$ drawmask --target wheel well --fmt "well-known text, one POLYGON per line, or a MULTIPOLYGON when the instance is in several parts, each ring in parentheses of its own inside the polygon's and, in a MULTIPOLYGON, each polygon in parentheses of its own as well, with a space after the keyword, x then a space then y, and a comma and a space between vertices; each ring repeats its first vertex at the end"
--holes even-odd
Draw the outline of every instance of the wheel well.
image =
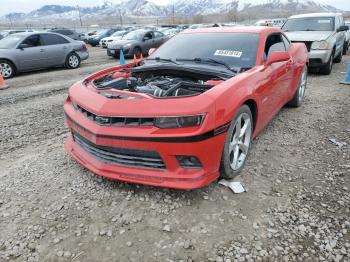
POLYGON ((1 60, 9 62, 14 66, 15 72, 16 73, 18 69, 17 68, 17 67, 14 62, 9 59, 4 58, 0 58, 0 62, 1 60))
POLYGON ((246 100, 244 104, 248 106, 250 109, 252 114, 253 120, 253 130, 255 129, 257 121, 257 106, 256 102, 252 99, 246 100))

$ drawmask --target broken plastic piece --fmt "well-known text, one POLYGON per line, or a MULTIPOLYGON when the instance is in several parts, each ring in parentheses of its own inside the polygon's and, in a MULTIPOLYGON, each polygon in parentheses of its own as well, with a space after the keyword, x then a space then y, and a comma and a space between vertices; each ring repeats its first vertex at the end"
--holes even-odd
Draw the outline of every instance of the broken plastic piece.
POLYGON ((242 182, 238 182, 228 181, 224 179, 223 179, 218 182, 218 183, 229 188, 235 193, 237 194, 245 192, 245 190, 241 183, 242 182))
POLYGON ((329 140, 329 141, 336 145, 340 148, 341 148, 345 145, 347 144, 344 142, 338 142, 336 139, 332 138, 330 139, 329 140))

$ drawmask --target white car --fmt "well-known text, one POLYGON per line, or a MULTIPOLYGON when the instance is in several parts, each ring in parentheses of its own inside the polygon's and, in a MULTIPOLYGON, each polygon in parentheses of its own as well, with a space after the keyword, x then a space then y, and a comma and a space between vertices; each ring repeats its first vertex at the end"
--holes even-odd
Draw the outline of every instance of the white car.
POLYGON ((116 40, 118 40, 122 39, 123 36, 129 32, 129 31, 124 30, 122 31, 118 31, 112 34, 111 36, 101 39, 99 43, 102 48, 107 48, 107 45, 112 42, 116 40))
POLYGON ((346 21, 345 24, 346 25, 349 27, 349 30, 346 31, 346 41, 344 47, 343 54, 345 55, 347 52, 350 46, 350 21, 346 21))

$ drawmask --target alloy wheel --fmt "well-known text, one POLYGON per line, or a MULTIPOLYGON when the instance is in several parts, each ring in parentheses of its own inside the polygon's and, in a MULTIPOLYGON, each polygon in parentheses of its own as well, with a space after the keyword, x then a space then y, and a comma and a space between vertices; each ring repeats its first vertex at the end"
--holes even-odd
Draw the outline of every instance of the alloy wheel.
POLYGON ((232 132, 229 147, 230 166, 233 170, 237 170, 241 168, 247 156, 251 140, 252 129, 252 125, 250 117, 247 113, 242 113, 237 119, 234 125, 234 128, 232 132))
POLYGON ((0 63, 0 72, 4 78, 8 78, 12 75, 13 71, 12 67, 9 64, 5 63, 0 63))
POLYGON ((69 64, 72 68, 76 68, 79 64, 79 60, 77 56, 75 55, 71 55, 69 58, 69 64))

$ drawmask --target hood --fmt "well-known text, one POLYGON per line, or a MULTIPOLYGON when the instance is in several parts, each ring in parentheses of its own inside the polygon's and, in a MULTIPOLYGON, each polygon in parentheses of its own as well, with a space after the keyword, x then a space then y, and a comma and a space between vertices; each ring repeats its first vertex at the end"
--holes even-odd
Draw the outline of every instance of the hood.
POLYGON ((111 36, 109 37, 108 37, 101 39, 107 41, 110 40, 114 40, 112 41, 119 40, 121 39, 121 36, 111 36))
POLYGON ((325 40, 335 33, 331 31, 295 31, 293 32, 285 32, 285 33, 291 41, 318 41, 325 40))
POLYGON ((114 41, 111 45, 111 47, 115 48, 124 46, 128 44, 133 44, 138 42, 135 40, 121 40, 123 39, 119 40, 115 42, 114 41))

